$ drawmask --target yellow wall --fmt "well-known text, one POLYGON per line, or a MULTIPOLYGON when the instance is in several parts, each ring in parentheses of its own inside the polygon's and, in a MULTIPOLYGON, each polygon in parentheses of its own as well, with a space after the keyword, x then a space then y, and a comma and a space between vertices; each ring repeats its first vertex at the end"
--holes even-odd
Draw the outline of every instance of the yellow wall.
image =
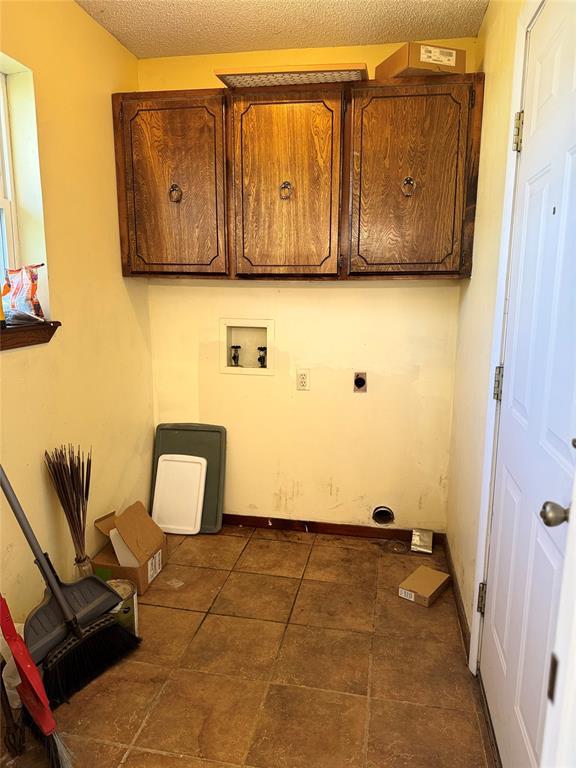
MULTIPOLYGON (((182 420, 223 423, 230 433, 226 511, 369 524, 372 507, 386 503, 395 509, 398 526, 446 527, 447 479, 460 284, 456 282, 270 283, 123 280, 120 273, 110 97, 113 91, 213 87, 215 67, 253 64, 364 61, 372 68, 398 45, 251 53, 138 61, 72 2, 33 2, 2 0, 0 49, 34 71, 52 312, 64 325, 48 346, 2 353, 2 459, 33 524, 64 575, 70 575, 72 554, 60 511, 42 465, 43 450, 66 440, 94 448, 94 469, 90 518, 138 497, 147 499, 152 421, 182 420), (274 377, 229 376, 218 372, 218 321, 223 316, 275 319, 278 368, 274 377), (368 395, 352 394, 352 371, 368 370, 368 395), (311 391, 295 391, 295 369, 311 369, 311 391)), ((2 505, 2 586, 20 616, 37 600, 41 582, 7 507, 2 505)), ((476 40, 457 40, 468 52, 468 69, 476 69, 476 40)), ((89 550, 97 543, 89 525, 89 550)))
POLYGON ((459 308, 453 428, 450 455, 448 510, 448 537, 458 579, 468 616, 471 622, 475 589, 474 578, 478 520, 480 504, 486 421, 486 397, 493 372, 489 369, 492 338, 492 322, 496 291, 506 159, 511 139, 510 127, 512 72, 517 18, 523 3, 519 0, 491 1, 479 35, 478 56, 479 69, 486 74, 485 91, 474 250, 474 273, 471 281, 462 283, 459 308))
MULTIPOLYGON (((227 512, 370 525, 372 508, 382 503, 393 508, 399 527, 422 526, 444 531, 446 522, 447 477, 459 287, 457 282, 390 281, 348 284, 322 283, 209 283, 155 280, 150 287, 155 408, 156 421, 197 421, 224 424, 230 433, 225 508, 227 512), (220 317, 275 319, 277 371, 273 377, 233 376, 218 372, 218 330, 220 317), (295 373, 297 368, 311 369, 311 391, 296 392, 295 373), (368 394, 352 393, 353 371, 368 371, 368 394)), ((365 47, 258 52, 145 60, 139 62, 140 90, 219 87, 213 72, 215 68, 294 63, 366 62, 371 69, 399 46, 394 44, 365 47)), ((475 69, 476 39, 463 39, 451 42, 468 50, 468 69, 475 69)))
MULTIPOLYGON (((44 449, 69 441, 93 449, 93 481, 89 512, 91 519, 137 498, 147 499, 151 457, 152 425, 151 377, 147 285, 140 281, 122 281, 120 267, 110 93, 137 88, 137 61, 74 2, 1 2, 0 49, 34 71, 52 314, 64 324, 49 344, 1 353, 1 460, 36 531, 64 576, 71 576, 73 553, 61 511, 50 488, 42 462, 44 449)), ((1 515, 1 586, 19 619, 41 597, 41 583, 24 540, 2 498, 1 515)), ((89 549, 94 552, 95 536, 89 524, 89 549)))
MULTIPOLYGON (((222 87, 222 83, 214 74, 215 69, 261 66, 340 63, 366 63, 369 70, 369 77, 374 77, 374 68, 402 45, 400 42, 379 45, 324 48, 289 49, 189 56, 143 59, 138 62, 139 82, 140 90, 153 90, 222 87)), ((467 53, 467 71, 476 71, 476 38, 458 38, 445 40, 429 41, 442 45, 452 46, 465 49, 467 53)))
POLYGON ((369 525, 373 508, 381 503, 393 507, 400 527, 421 526, 445 529, 446 485, 456 331, 458 287, 455 283, 404 282, 339 284, 234 284, 155 281, 150 288, 154 382, 157 421, 196 421, 226 425, 229 437, 225 508, 227 512, 369 525), (274 376, 231 375, 219 372, 219 318, 274 319, 276 368, 274 376), (353 394, 353 371, 368 371, 368 393, 353 394), (295 371, 299 368, 310 369, 311 388, 306 392, 296 391, 295 371))

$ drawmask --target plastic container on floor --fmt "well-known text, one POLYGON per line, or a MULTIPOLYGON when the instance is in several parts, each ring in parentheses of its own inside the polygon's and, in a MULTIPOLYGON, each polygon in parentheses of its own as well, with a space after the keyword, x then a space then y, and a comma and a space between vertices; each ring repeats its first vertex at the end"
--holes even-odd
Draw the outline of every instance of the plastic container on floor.
POLYGON ((179 454, 164 454, 158 458, 152 518, 165 533, 182 534, 196 534, 200 532, 205 491, 207 464, 206 458, 179 454))

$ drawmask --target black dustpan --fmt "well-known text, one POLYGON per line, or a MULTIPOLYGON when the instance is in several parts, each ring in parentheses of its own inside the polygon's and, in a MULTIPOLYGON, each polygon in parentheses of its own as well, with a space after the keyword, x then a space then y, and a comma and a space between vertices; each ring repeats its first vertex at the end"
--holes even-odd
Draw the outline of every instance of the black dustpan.
POLYGON ((111 619, 105 615, 123 599, 119 594, 96 576, 85 577, 74 583, 64 583, 60 581, 47 555, 43 552, 1 465, 0 467, 0 485, 35 557, 35 562, 41 573, 47 587, 44 599, 40 605, 34 609, 25 622, 24 638, 34 662, 38 664, 63 643, 71 633, 78 637, 84 636, 100 617, 106 616, 106 624, 111 619))

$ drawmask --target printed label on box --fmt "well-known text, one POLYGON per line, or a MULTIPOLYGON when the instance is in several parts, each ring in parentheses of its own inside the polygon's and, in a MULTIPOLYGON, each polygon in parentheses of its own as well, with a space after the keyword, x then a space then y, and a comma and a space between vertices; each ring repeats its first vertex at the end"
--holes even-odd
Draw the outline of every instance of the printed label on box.
POLYGON ((401 588, 399 588, 399 596, 400 596, 411 601, 414 601, 414 592, 401 588))
POLYGON ((420 61, 429 63, 440 64, 453 67, 456 66, 456 51, 454 50, 422 45, 420 52, 420 61))
POLYGON ((162 550, 159 550, 155 555, 148 560, 148 583, 151 583, 155 577, 159 574, 162 569, 162 550))

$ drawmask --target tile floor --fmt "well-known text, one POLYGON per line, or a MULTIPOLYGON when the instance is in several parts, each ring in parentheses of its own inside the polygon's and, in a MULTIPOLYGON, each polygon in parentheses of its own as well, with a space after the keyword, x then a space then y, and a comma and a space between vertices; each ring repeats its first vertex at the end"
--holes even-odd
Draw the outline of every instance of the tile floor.
MULTIPOLYGON (((218 536, 170 537, 170 561, 139 603, 142 645, 132 657, 109 671, 57 710, 58 725, 76 756, 76 768, 91 766, 102 768, 355 768, 491 768, 475 679, 467 671, 452 591, 447 591, 429 610, 396 597, 397 585, 420 563, 447 567, 441 550, 431 556, 389 553, 385 541, 227 526, 218 536)), ((34 768, 45 764, 36 747, 16 762, 4 756, 0 765, 13 768, 34 768)))

